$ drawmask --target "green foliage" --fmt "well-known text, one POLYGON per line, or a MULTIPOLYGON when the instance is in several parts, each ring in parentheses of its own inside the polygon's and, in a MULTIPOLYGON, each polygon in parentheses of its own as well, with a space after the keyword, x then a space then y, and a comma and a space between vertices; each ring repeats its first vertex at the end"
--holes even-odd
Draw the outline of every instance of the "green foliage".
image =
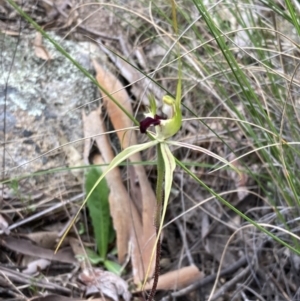
POLYGON ((102 258, 99 254, 92 250, 88 248, 85 249, 85 250, 89 260, 92 265, 96 265, 100 263, 103 264, 104 262, 104 258, 102 258))
POLYGON ((19 185, 19 182, 15 179, 14 179, 10 182, 9 186, 14 192, 17 196, 18 193, 19 185))
POLYGON ((98 251, 97 253, 90 249, 86 248, 86 252, 91 264, 96 265, 101 263, 111 272, 120 275, 122 269, 120 265, 117 263, 107 259, 108 247, 110 243, 112 243, 115 238, 115 233, 110 215, 110 210, 108 196, 109 198, 109 190, 105 178, 100 182, 98 181, 102 174, 101 170, 96 167, 92 167, 87 173, 85 182, 86 194, 90 195, 87 201, 87 205, 92 222, 98 251))
POLYGON ((109 243, 111 239, 112 221, 110 215, 110 211, 108 198, 109 194, 109 189, 105 180, 105 179, 99 183, 95 187, 95 184, 101 175, 101 170, 93 166, 86 174, 86 179, 85 186, 87 195, 91 192, 91 194, 87 202, 87 205, 92 222, 93 227, 97 246, 100 257, 106 258, 109 243))
MULTIPOLYGON (((193 3, 192 10, 197 9, 199 14, 206 24, 205 35, 201 31, 202 27, 195 20, 192 13, 182 12, 182 20, 186 19, 186 28, 191 25, 188 38, 183 35, 177 41, 186 47, 183 63, 183 77, 198 78, 203 77, 198 81, 207 84, 206 91, 210 89, 214 91, 214 99, 217 95, 224 111, 237 120, 236 125, 240 128, 250 145, 250 155, 254 148, 260 160, 261 172, 254 172, 246 167, 250 162, 243 162, 243 156, 238 159, 259 186, 264 195, 276 209, 280 222, 287 217, 281 216, 280 210, 282 206, 293 207, 293 212, 298 216, 299 200, 298 193, 300 185, 299 177, 297 176, 299 151, 296 144, 299 139, 299 124, 295 117, 298 113, 294 108, 294 104, 290 99, 288 87, 283 84, 283 79, 292 84, 290 77, 294 73, 288 72, 282 73, 285 68, 294 66, 296 59, 289 64, 284 65, 273 59, 273 53, 283 53, 279 46, 274 48, 276 38, 280 38, 281 33, 275 32, 268 27, 258 28, 256 22, 252 17, 254 6, 248 11, 246 6, 228 5, 236 20, 242 27, 251 44, 251 48, 239 46, 239 53, 243 55, 241 60, 233 51, 237 46, 233 36, 229 31, 230 25, 223 27, 218 26, 218 10, 208 9, 201 0, 193 0, 187 7, 193 3), (248 65, 252 61, 261 68, 256 74, 248 65), (250 25, 243 20, 242 10, 248 12, 250 25), (189 45, 189 41, 196 41, 200 41, 196 52, 194 43, 189 45), (208 34, 217 46, 207 41, 208 34), (194 62, 196 67, 201 66, 201 73, 194 67, 194 62), (283 71, 278 73, 276 68, 283 71), (201 41, 206 42, 200 46, 201 41)), ((165 195, 164 212, 167 204, 174 166, 173 158, 166 146, 177 144, 163 139, 129 147, 115 157, 104 174, 93 175, 86 198, 89 205, 94 194, 98 195, 98 187, 102 186, 105 174, 136 152, 158 145, 167 169, 164 182, 168 189, 165 195)), ((299 255, 298 242, 287 242, 266 229, 264 225, 260 224, 238 210, 202 181, 184 165, 182 161, 175 159, 176 164, 225 205, 259 230, 299 255)), ((287 10, 283 10, 276 1, 268 0, 259 1, 271 9, 274 15, 282 21, 287 20, 299 34, 299 19, 291 1, 286 1, 287 10)), ((201 119, 207 112, 200 112, 199 107, 209 104, 213 109, 213 101, 204 101, 208 94, 202 95, 202 91, 197 84, 197 89, 189 89, 195 101, 195 114, 192 110, 188 111, 201 119)), ((48 39, 89 78, 98 85, 94 79, 56 43, 21 10, 16 6, 12 0, 8 0, 18 12, 48 39)), ((107 253, 107 248, 109 237, 106 232, 104 246, 101 246, 101 232, 96 240, 102 255, 93 257, 95 262, 103 262, 106 267, 110 267, 110 262, 105 260, 107 253)), ((210 129, 220 141, 230 149, 230 144, 215 132, 210 129)), ((171 18, 156 6, 157 12, 171 23, 171 18)), ((149 99, 152 115, 156 110, 156 105, 153 99, 149 99)), ((176 102, 181 99, 181 86, 177 85, 176 102)), ((161 46, 168 49, 169 45, 163 43, 168 40, 164 37, 161 41, 161 46)), ((225 112, 214 110, 211 114, 219 116, 225 112)), ((126 112, 128 117, 137 124, 136 120, 126 112)), ((188 148, 196 150, 196 146, 189 145, 188 148)), ((299 48, 299 44, 293 43, 295 47, 299 48)), ((187 143, 180 145, 187 148, 187 143)), ((192 81, 185 81, 187 85, 192 81)), ((96 215, 92 219, 100 218, 96 215)), ((237 27, 236 33, 241 30, 237 27)), ((230 150, 235 154, 235 149, 230 150)), ((206 155, 210 155, 206 149, 206 155)), ((105 231, 112 233, 109 229, 105 231)))
POLYGON ((117 263, 113 261, 109 260, 105 260, 104 263, 104 265, 108 271, 112 272, 118 275, 120 275, 122 271, 122 267, 117 263))

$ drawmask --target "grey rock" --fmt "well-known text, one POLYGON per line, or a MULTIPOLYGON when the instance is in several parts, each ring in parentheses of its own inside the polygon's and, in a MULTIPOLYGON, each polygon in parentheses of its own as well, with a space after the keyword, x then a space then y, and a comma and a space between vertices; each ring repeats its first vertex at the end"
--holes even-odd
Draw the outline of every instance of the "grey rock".
MULTIPOLYGON (((47 169, 64 165, 65 153, 52 155, 51 160, 40 158, 29 164, 25 163, 60 145, 59 136, 70 142, 82 138, 81 110, 85 105, 94 100, 97 90, 90 80, 56 49, 51 43, 44 39, 43 46, 51 56, 50 60, 46 61, 36 56, 34 43, 35 34, 23 34, 17 38, 0 34, 1 55, 0 60, 1 71, 0 82, 0 139, 5 142, 5 172, 11 171, 22 165, 21 172, 32 172, 43 169, 47 169), (24 130, 32 134, 30 138, 34 143, 25 143, 24 130), (6 110, 4 119, 4 109, 6 104, 6 110), (6 132, 4 137, 4 127, 6 132)), ((76 60, 92 73, 93 71, 90 59, 90 54, 87 45, 65 40, 51 33, 49 34, 76 60)), ((0 146, 0 154, 3 154, 3 142, 0 146)), ((78 146, 78 151, 82 152, 82 146, 78 146)), ((2 157, 0 163, 3 167, 2 157)))

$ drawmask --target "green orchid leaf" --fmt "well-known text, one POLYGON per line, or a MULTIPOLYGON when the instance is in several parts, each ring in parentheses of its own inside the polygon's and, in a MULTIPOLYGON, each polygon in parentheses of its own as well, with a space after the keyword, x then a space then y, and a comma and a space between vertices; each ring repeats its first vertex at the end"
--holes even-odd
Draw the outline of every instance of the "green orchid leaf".
POLYGON ((110 245, 113 241, 114 241, 116 237, 116 233, 114 229, 113 223, 111 223, 111 226, 109 230, 109 236, 108 241, 110 245))
POLYGON ((104 266, 105 266, 107 270, 115 274, 120 275, 122 271, 122 266, 119 264, 113 261, 109 260, 105 260, 104 262, 104 266))
POLYGON ((109 189, 104 178, 96 187, 95 184, 102 174, 101 170, 97 167, 93 167, 86 173, 85 185, 86 193, 92 193, 87 201, 87 205, 91 219, 98 251, 100 257, 105 258, 107 254, 108 246, 109 244, 110 232, 112 225, 112 220, 110 214, 109 199, 109 189))
POLYGON ((104 261, 103 257, 99 256, 97 253, 92 250, 88 248, 85 249, 85 250, 87 254, 89 260, 92 265, 96 265, 100 263, 103 263, 104 261))

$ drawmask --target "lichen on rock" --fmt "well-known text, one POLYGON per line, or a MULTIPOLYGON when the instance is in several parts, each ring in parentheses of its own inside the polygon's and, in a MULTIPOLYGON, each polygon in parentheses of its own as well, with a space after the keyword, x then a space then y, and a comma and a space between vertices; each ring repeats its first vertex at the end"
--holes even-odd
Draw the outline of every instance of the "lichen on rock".
MULTIPOLYGON (((42 157, 28 164, 25 163, 56 147, 60 146, 59 136, 63 136, 63 140, 70 142, 82 138, 81 107, 93 101, 97 94, 97 89, 87 77, 76 67, 47 40, 43 39, 43 45, 52 58, 46 61, 36 56, 34 43, 35 35, 22 33, 19 37, 13 37, 0 34, 1 59, 2 73, 0 79, 0 121, 1 127, 0 138, 4 140, 4 120, 6 123, 5 144, 5 171, 9 172, 13 168, 23 164, 22 169, 18 170, 18 174, 31 172, 65 165, 65 154, 56 151, 50 156, 42 157), (6 104, 6 112, 4 116, 5 103, 6 104)), ((77 61, 85 68, 91 72, 93 71, 90 61, 90 54, 88 44, 64 40, 50 32, 51 37, 55 40, 77 61)), ((82 146, 77 145, 79 153, 82 146)), ((3 163, 0 158, 1 167, 3 163)))

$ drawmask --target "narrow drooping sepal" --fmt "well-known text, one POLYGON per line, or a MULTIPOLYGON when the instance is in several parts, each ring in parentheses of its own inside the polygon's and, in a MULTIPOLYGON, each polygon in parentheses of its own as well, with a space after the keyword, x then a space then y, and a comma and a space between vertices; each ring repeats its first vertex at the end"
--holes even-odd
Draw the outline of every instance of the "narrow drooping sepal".
MULTIPOLYGON (((170 197, 173 180, 173 173, 176 166, 175 159, 168 146, 165 142, 157 144, 157 148, 159 148, 158 152, 160 152, 160 158, 158 163, 163 165, 164 179, 157 179, 160 180, 159 185, 164 186, 159 188, 163 190, 163 199, 160 199, 160 193, 157 192, 158 198, 159 203, 157 204, 158 209, 161 213, 160 217, 156 216, 156 223, 160 222, 159 223, 159 227, 157 229, 157 235, 155 245, 158 245, 163 226, 163 222, 165 217, 169 198, 170 197)), ((153 249, 151 255, 150 261, 154 260, 155 253, 155 249, 153 249)), ((150 265, 147 270, 146 275, 149 275, 150 265)), ((145 282, 147 279, 145 277, 145 282)), ((143 286, 146 283, 144 282, 143 286)), ((156 213, 159 214, 159 212, 156 213)))

